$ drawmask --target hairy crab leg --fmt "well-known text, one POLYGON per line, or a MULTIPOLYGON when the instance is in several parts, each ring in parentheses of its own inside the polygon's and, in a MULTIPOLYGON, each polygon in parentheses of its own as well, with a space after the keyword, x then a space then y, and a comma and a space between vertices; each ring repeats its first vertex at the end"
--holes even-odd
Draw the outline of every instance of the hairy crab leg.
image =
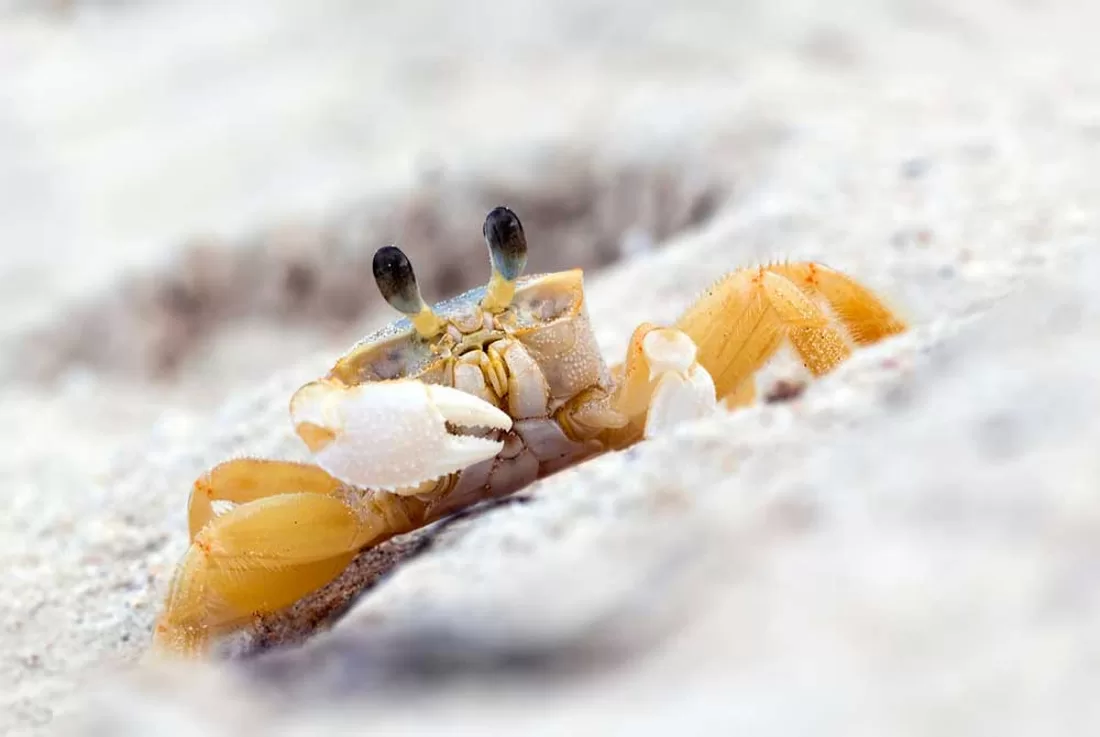
POLYGON ((768 270, 790 280, 812 298, 824 300, 857 345, 869 345, 906 330, 906 324, 886 306, 878 296, 868 289, 844 274, 819 264, 804 262, 771 265, 768 270))
POLYGON ((681 317, 675 326, 690 336, 699 348, 698 361, 713 375, 719 399, 751 396, 744 384, 772 357, 784 340, 788 340, 808 369, 816 376, 829 372, 850 355, 851 349, 846 334, 834 326, 828 310, 836 315, 836 321, 851 333, 852 342, 865 345, 903 331, 906 326, 873 293, 839 273, 814 264, 788 264, 735 271, 717 283, 681 317))
POLYGON ((620 448, 710 411, 716 400, 731 408, 752 403, 756 393, 753 375, 788 341, 805 365, 816 376, 826 374, 850 356, 852 344, 867 345, 904 331, 906 327, 872 292, 841 273, 813 263, 796 263, 737 270, 721 280, 685 312, 674 328, 661 328, 648 323, 639 326, 631 338, 625 362, 614 369, 618 384, 614 407, 631 420, 627 427, 608 431, 609 446, 620 448))

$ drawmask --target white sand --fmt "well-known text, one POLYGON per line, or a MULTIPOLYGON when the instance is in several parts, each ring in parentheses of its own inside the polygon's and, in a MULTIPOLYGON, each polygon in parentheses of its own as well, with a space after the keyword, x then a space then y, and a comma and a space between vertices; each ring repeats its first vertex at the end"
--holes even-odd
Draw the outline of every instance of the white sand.
POLYGON ((634 3, 481 3, 480 13, 413 2, 389 12, 332 0, 306 12, 286 4, 243 3, 231 14, 212 6, 77 4, 74 17, 10 13, 0 20, 0 193, 8 203, 0 226, 4 364, 11 367, 0 412, 8 437, 0 469, 9 504, 0 524, 0 727, 19 733, 108 726, 112 733, 306 733, 374 728, 503 732, 734 730, 768 734, 1002 734, 1095 732, 1097 519, 1100 302, 1096 300, 1100 90, 1092 32, 1100 15, 1092 4, 849 2, 842 7, 634 3), (47 382, 18 372, 19 363, 132 278, 157 273, 191 233, 218 232, 229 250, 287 219, 327 222, 358 202, 401 198, 426 157, 487 187, 515 179, 509 161, 532 161, 571 144, 598 180, 626 162, 662 167, 678 159, 681 179, 718 178, 734 194, 708 225, 590 279, 591 313, 612 356, 640 319, 668 319, 722 269, 773 257, 820 258, 887 293, 915 323, 915 332, 863 354, 798 400, 725 417, 540 483, 532 501, 464 522, 364 598, 332 632, 242 671, 143 674, 101 696, 98 688, 140 655, 170 570, 183 548, 187 485, 202 467, 243 449, 275 455, 300 455, 283 418, 286 392, 332 358, 345 336, 289 322, 238 323, 185 361, 172 384, 150 381, 124 360, 70 366, 47 382), (316 690, 353 696, 334 710, 316 690), (253 690, 274 682, 278 709, 253 690))

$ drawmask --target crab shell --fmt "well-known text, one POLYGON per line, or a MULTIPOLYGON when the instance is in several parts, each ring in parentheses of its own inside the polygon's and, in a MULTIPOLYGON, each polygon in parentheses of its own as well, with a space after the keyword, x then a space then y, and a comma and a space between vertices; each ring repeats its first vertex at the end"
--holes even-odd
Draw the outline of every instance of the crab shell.
POLYGON ((327 377, 302 387, 291 400, 291 415, 298 433, 314 453, 317 464, 348 485, 428 498, 441 515, 480 499, 505 495, 545 475, 605 449, 599 435, 609 427, 621 426, 625 420, 611 408, 612 379, 599 351, 585 307, 581 269, 520 278, 511 304, 495 314, 481 306, 487 290, 478 288, 436 305, 432 311, 442 320, 443 329, 430 339, 420 336, 409 319, 398 320, 362 340, 335 364, 327 377))

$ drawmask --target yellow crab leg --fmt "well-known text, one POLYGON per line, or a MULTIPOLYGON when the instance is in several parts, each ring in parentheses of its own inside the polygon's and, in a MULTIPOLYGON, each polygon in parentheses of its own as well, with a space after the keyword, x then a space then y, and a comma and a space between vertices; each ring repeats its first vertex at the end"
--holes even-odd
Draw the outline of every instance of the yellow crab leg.
POLYGON ((736 271, 722 279, 709 290, 681 317, 675 325, 689 335, 699 348, 698 360, 710 373, 715 383, 717 395, 721 399, 737 392, 745 391, 742 386, 777 350, 784 336, 783 326, 759 280, 753 281, 761 272, 754 269, 736 271))
POLYGON ((253 622, 257 615, 278 610, 293 603, 302 595, 319 588, 337 577, 353 559, 354 553, 280 570, 254 569, 233 575, 228 581, 224 569, 211 563, 201 548, 192 545, 176 572, 162 613, 156 624, 153 639, 154 647, 161 652, 191 657, 206 651, 211 638, 234 631, 253 622), (266 592, 260 606, 248 606, 235 592, 266 592))
POLYGON ((708 383, 683 362, 689 359, 675 333, 686 334, 697 350, 689 357, 712 378, 716 397, 728 407, 744 406, 755 399, 754 375, 775 353, 784 342, 789 342, 806 367, 817 377, 830 371, 851 355, 850 341, 864 346, 905 330, 905 325, 872 292, 844 275, 813 263, 797 263, 738 270, 724 277, 691 306, 671 330, 644 323, 632 335, 625 363, 612 369, 617 381, 614 408, 629 418, 627 427, 607 432, 610 447, 622 447, 641 438, 654 428, 675 425, 678 417, 698 416, 706 411, 708 383))
POLYGON ((811 297, 824 299, 851 336, 854 342, 860 345, 868 345, 906 330, 906 324, 887 307, 878 296, 846 275, 819 264, 803 262, 775 265, 767 268, 772 272, 791 280, 811 297))
POLYGON ((384 519, 371 515, 362 515, 338 497, 308 492, 299 492, 266 497, 247 502, 209 521, 197 534, 171 584, 165 610, 157 625, 155 640, 171 650, 189 652, 202 647, 209 636, 234 627, 253 616, 282 609, 336 577, 345 568, 361 547, 390 532, 384 519))
POLYGON ((787 337, 807 368, 816 376, 823 375, 850 357, 851 351, 841 331, 832 326, 830 319, 817 304, 788 279, 767 270, 761 270, 753 279, 754 287, 760 289, 787 337))
POLYGON ((800 263, 738 270, 719 281, 683 315, 676 325, 694 340, 699 349, 698 360, 714 377, 719 398, 731 403, 743 401, 752 396, 752 390, 745 385, 776 351, 784 339, 788 339, 807 367, 816 377, 830 371, 851 354, 843 332, 832 325, 830 317, 813 297, 820 297, 835 311, 840 324, 851 331, 854 343, 867 344, 904 330, 904 325, 869 291, 842 274, 814 264, 800 263))
POLYGON ((266 497, 291 492, 330 494, 342 486, 339 481, 317 466, 310 464, 270 460, 243 458, 223 462, 202 475, 193 485, 188 510, 190 538, 193 542, 196 536, 215 515, 213 502, 220 501, 242 504, 266 497))

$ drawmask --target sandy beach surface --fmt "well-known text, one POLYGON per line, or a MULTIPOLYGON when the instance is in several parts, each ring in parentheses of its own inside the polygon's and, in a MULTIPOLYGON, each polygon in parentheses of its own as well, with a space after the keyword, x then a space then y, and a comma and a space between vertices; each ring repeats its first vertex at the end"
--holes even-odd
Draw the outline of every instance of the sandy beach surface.
MULTIPOLYGON (((718 733, 852 735, 1094 734, 1100 725, 1094 694, 1100 681, 1100 458, 1100 179, 1100 75, 1094 43, 1100 7, 1083 0, 850 0, 842 2, 402 2, 25 2, 0 2, 0 386, 0 733, 25 734, 201 735, 355 733, 718 733), (246 658, 182 668, 140 662, 171 571, 186 547, 185 501, 193 478, 212 463, 240 453, 304 458, 285 416, 289 392, 324 369, 354 337, 389 320, 367 266, 375 247, 396 240, 408 249, 427 297, 438 300, 487 277, 480 218, 498 203, 511 204, 527 225, 533 271, 583 266, 599 343, 614 361, 640 320, 669 321, 724 270, 773 259, 819 259, 876 288, 913 324, 911 332, 863 352, 797 397, 692 424, 673 435, 548 478, 509 503, 399 541, 359 560, 340 582, 242 637, 246 658)), ((761 382, 805 378, 781 359, 761 382)))

